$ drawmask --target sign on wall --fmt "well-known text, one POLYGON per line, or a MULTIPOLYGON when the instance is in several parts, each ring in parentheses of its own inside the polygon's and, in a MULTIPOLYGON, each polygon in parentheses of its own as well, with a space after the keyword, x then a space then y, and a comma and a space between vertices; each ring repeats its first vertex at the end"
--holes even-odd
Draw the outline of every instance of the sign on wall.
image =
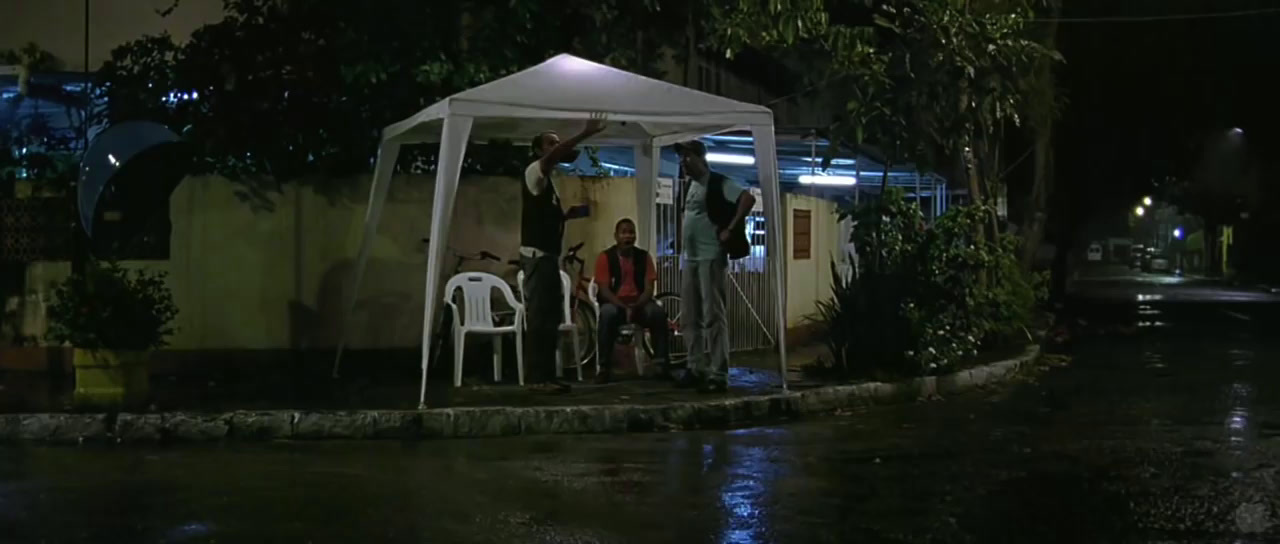
POLYGON ((674 202, 673 180, 670 178, 658 178, 656 184, 656 203, 661 204, 673 204, 674 202))

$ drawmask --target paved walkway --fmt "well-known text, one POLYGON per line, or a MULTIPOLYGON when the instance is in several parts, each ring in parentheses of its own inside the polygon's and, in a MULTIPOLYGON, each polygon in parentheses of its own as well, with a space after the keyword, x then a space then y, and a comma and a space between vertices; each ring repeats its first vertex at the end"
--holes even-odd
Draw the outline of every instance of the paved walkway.
MULTIPOLYGON (((238 369, 232 364, 216 373, 190 376, 157 376, 152 379, 153 412, 181 411, 220 412, 235 410, 410 410, 418 407, 419 375, 411 360, 405 364, 388 364, 376 369, 349 365, 342 378, 331 378, 327 363, 300 367, 284 364, 274 369, 238 369)), ((478 373, 490 368, 479 360, 463 369, 468 373, 463 387, 453 388, 449 374, 432 370, 427 404, 432 408, 510 406, 652 405, 685 402, 707 398, 692 391, 675 389, 670 381, 620 376, 618 382, 599 386, 590 381, 593 369, 588 369, 585 382, 575 382, 572 393, 557 395, 532 391, 514 384, 493 385, 478 373)), ((25 372, 0 373, 0 413, 71 411, 72 378, 25 372)), ((775 350, 735 353, 732 358, 731 385, 727 399, 781 392, 775 350)), ((800 370, 826 352, 820 344, 794 348, 789 354, 792 386, 803 388, 818 385, 804 382, 800 370)), ((515 376, 514 368, 504 372, 504 377, 515 376)))

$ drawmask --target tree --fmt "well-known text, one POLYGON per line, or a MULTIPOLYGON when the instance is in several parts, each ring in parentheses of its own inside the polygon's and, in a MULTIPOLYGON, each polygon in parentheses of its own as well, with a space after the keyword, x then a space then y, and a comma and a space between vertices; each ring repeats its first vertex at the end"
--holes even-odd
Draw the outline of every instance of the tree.
MULTIPOLYGON (((1028 126, 1032 142, 1032 173, 1021 226, 1022 240, 1020 263, 1024 270, 1031 270, 1038 250, 1045 236, 1049 211, 1049 197, 1054 192, 1055 158, 1054 139, 1055 123, 1061 111, 1062 104, 1054 71, 1055 63, 1052 58, 1042 57, 1036 63, 1034 72, 1028 80, 1028 91, 1033 95, 1028 104, 1028 126)), ((1061 13, 1061 0, 1047 0, 1046 10, 1051 20, 1043 26, 1039 40, 1048 50, 1056 50, 1058 36, 1058 18, 1061 13)))
POLYGON ((0 64, 17 65, 19 93, 0 102, 0 180, 7 182, 17 178, 20 170, 26 178, 40 181, 64 190, 77 175, 78 167, 74 150, 83 149, 84 125, 87 113, 85 94, 68 92, 62 85, 32 77, 38 73, 60 70, 63 62, 34 43, 29 43, 19 49, 0 52, 0 64), (60 128, 46 113, 18 114, 28 100, 39 100, 44 111, 53 106, 63 108, 70 128, 60 128))
MULTIPOLYGON (((721 45, 731 52, 746 45, 794 49, 790 58, 809 58, 805 68, 843 110, 828 131, 838 142, 848 144, 873 143, 895 162, 912 162, 921 167, 950 170, 966 179, 971 178, 960 161, 968 148, 979 173, 991 173, 1004 123, 1020 124, 1039 97, 1030 92, 1029 74, 1044 63, 1061 60, 1057 53, 1037 41, 1029 29, 1033 1, 889 0, 864 0, 851 9, 845 6, 838 17, 810 17, 822 24, 815 30, 802 35, 766 35, 753 41, 726 30, 719 35, 721 45)), ((982 198, 981 183, 975 185, 975 197, 982 198)))
MULTIPOLYGON (((166 35, 144 37, 117 48, 99 76, 112 121, 150 119, 168 125, 197 147, 201 173, 217 173, 243 184, 242 198, 262 205, 282 183, 306 183, 330 194, 343 190, 343 177, 369 171, 382 128, 444 97, 528 67, 564 51, 642 74, 660 77, 660 66, 670 50, 679 59, 711 23, 725 27, 719 16, 757 32, 770 32, 794 19, 738 6, 740 0, 706 0, 702 2, 599 0, 421 2, 417 0, 386 0, 375 9, 351 9, 346 2, 301 0, 226 0, 224 20, 197 29, 188 43, 179 45, 166 35)), ((496 141, 496 145, 471 147, 464 170, 481 173, 514 172, 527 158, 527 152, 496 141)), ((401 152, 401 167, 419 171, 431 168, 435 156, 430 146, 412 146, 401 152)))
MULTIPOLYGON (((1052 48, 1053 40, 1035 33, 1029 23, 1040 2, 1035 0, 866 0, 824 7, 809 2, 800 7, 805 10, 826 10, 826 16, 809 16, 818 26, 802 34, 756 34, 754 39, 727 28, 717 36, 729 52, 748 45, 767 48, 803 67, 842 110, 826 132, 834 144, 829 151, 832 155, 842 146, 872 143, 883 152, 885 167, 881 182, 883 192, 890 164, 914 163, 918 169, 947 171, 954 181, 964 180, 972 200, 994 209, 995 187, 1003 181, 1002 151, 1007 126, 1018 127, 1030 120, 1038 131, 1037 177, 1041 186, 1045 185, 1052 120, 1057 112, 1051 66, 1063 59, 1052 48)), ((984 235, 993 237, 999 229, 993 211, 984 235)), ((1036 202, 1047 200, 1044 189, 1036 202)))

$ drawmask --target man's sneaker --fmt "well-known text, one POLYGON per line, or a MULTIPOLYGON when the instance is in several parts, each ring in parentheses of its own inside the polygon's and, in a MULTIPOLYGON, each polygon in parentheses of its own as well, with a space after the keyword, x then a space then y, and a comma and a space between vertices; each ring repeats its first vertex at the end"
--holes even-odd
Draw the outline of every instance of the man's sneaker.
POLYGON ((720 379, 709 379, 703 381, 698 388, 699 393, 713 394, 716 393, 727 393, 727 381, 720 379))
POLYGON ((595 384, 607 384, 612 382, 612 371, 602 371, 597 374, 595 378, 595 384))
POLYGON ((544 382, 532 384, 529 389, 539 392, 556 395, 570 393, 572 389, 571 385, 559 379, 553 379, 544 382))
POLYGON ((686 389, 701 387, 702 381, 698 376, 698 375, 690 371, 686 370, 675 381, 675 387, 686 389))

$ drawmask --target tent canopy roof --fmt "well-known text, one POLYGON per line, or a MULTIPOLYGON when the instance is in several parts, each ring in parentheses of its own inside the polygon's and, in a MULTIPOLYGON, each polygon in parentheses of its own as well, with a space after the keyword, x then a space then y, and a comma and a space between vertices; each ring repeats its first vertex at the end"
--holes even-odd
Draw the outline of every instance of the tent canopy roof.
POLYGON ((563 135, 575 133, 594 111, 609 114, 610 128, 591 139, 594 145, 628 145, 655 139, 661 145, 685 139, 753 125, 773 125, 772 111, 764 106, 736 101, 623 71, 566 54, 561 54, 533 67, 492 82, 453 95, 384 130, 383 140, 398 143, 438 142, 442 120, 451 115, 475 117, 469 140, 480 142, 504 138, 520 144, 543 130, 555 130, 563 135))

